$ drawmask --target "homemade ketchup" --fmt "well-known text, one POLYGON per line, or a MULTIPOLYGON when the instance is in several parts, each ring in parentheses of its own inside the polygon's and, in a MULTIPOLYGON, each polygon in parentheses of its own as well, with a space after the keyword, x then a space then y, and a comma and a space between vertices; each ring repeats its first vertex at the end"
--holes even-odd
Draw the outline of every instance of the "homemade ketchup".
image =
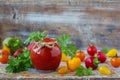
POLYGON ((30 51, 31 52, 31 56, 30 54, 32 62, 34 67, 38 70, 56 70, 58 67, 60 63, 61 59, 61 50, 56 40, 52 38, 46 38, 42 41, 35 42, 35 44, 30 51))

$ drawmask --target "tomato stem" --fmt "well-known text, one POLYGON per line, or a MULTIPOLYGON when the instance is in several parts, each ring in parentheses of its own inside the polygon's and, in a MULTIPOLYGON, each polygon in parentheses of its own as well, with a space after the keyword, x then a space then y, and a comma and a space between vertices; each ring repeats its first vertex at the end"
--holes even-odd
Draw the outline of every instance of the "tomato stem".
POLYGON ((88 45, 90 46, 94 46, 94 43, 89 43, 88 45))
POLYGON ((94 65, 99 66, 97 65, 101 62, 98 60, 98 55, 96 53, 95 55, 94 58, 95 56, 94 61, 94 65))

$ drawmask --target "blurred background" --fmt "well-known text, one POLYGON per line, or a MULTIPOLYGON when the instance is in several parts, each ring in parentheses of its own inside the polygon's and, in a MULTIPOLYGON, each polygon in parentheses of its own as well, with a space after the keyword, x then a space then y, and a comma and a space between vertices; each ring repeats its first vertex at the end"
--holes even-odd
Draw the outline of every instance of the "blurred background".
POLYGON ((0 0, 0 47, 4 38, 11 36, 15 36, 19 37, 24 41, 28 36, 31 32, 36 31, 44 31, 44 30, 48 31, 50 37, 60 36, 63 34, 68 34, 72 36, 72 41, 81 49, 86 49, 86 48, 90 42, 94 43, 96 46, 100 48, 105 47, 115 48, 120 49, 120 1, 118 0, 0 0))

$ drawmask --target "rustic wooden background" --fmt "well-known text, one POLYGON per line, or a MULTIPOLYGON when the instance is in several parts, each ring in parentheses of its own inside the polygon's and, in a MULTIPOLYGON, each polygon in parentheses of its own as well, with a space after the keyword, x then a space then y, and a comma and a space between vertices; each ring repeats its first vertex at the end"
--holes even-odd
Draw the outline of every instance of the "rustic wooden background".
POLYGON ((30 32, 35 31, 39 31, 48 30, 51 37, 55 37, 57 35, 59 36, 63 34, 70 34, 72 37, 72 39, 79 48, 85 49, 88 45, 89 41, 94 43, 100 48, 106 46, 110 47, 110 48, 114 47, 120 49, 120 1, 118 0, 0 0, 0 43, 1 43, 3 39, 9 36, 16 36, 20 37, 24 40, 26 39, 30 32))

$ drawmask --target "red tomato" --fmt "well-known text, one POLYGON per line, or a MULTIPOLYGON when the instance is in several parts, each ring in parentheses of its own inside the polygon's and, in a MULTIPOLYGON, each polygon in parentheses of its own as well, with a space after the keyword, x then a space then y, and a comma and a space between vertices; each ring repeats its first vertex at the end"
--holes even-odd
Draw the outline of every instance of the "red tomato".
POLYGON ((28 48, 29 52, 35 44, 35 42, 33 42, 29 44, 27 48, 28 48))
POLYGON ((93 70, 97 68, 98 67, 98 63, 100 62, 96 61, 94 56, 91 56, 85 59, 85 64, 86 68, 92 68, 93 70))
POLYGON ((94 45, 90 45, 87 49, 87 53, 91 56, 93 56, 97 53, 97 49, 94 45))
POLYGON ((13 55, 14 57, 18 57, 18 54, 22 54, 23 52, 24 51, 20 48, 21 49, 16 50, 14 54, 13 55))
POLYGON ((37 42, 34 46, 30 51, 31 51, 31 56, 30 54, 32 62, 34 66, 37 70, 56 70, 58 67, 60 63, 61 59, 61 50, 55 39, 51 38, 46 38, 41 42, 37 42))
POLYGON ((105 53, 104 53, 100 51, 98 53, 97 51, 98 59, 100 62, 100 63, 104 63, 106 60, 107 59, 105 53))

